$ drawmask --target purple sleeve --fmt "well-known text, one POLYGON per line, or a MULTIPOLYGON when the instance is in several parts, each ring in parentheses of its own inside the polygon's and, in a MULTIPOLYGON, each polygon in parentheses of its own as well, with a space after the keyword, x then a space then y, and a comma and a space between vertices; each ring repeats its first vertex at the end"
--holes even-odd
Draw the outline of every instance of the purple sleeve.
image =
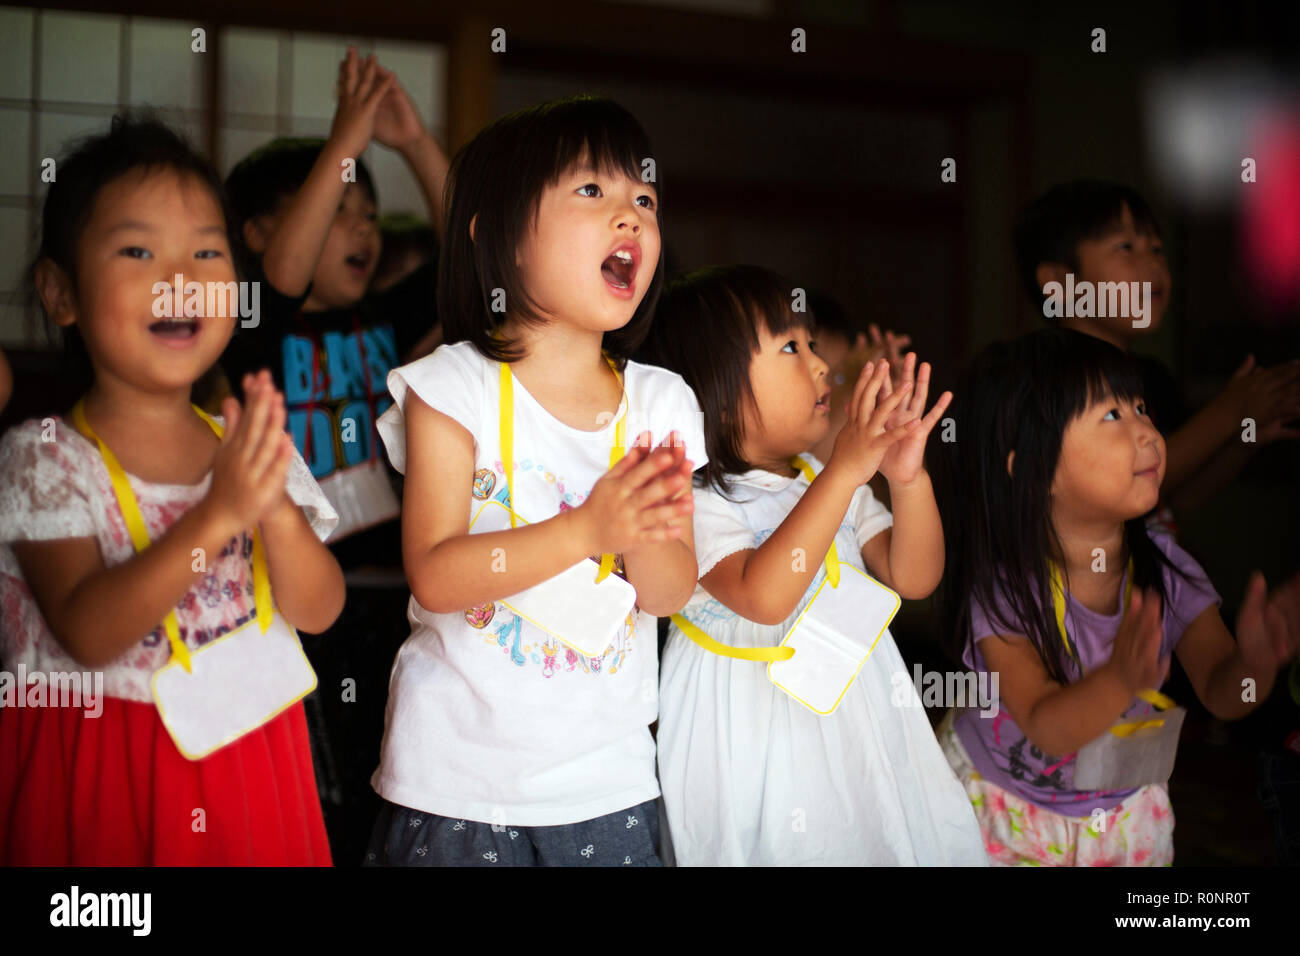
POLYGON ((1175 573, 1170 567, 1163 570, 1167 601, 1163 620, 1164 640, 1162 656, 1170 656, 1188 626, 1209 606, 1221 604, 1220 597, 1197 562, 1175 542, 1171 535, 1155 533, 1151 538, 1182 574, 1175 573))
POLYGON ((1016 631, 1014 624, 1005 622, 1014 622, 1014 617, 1007 608, 999 592, 997 603, 997 613, 992 614, 981 604, 972 597, 970 601, 971 638, 963 652, 963 663, 969 668, 980 671, 987 670, 982 657, 978 650, 978 644, 981 640, 994 635, 1016 631))

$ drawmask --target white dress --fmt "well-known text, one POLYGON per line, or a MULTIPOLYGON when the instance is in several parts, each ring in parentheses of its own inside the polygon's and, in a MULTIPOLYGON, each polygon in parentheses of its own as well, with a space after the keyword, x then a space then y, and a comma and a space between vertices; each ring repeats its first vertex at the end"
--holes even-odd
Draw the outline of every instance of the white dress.
MULTIPOLYGON (((901 689, 917 697, 910 674, 887 630, 835 712, 825 718, 814 713, 769 682, 766 664, 724 657, 704 650, 673 625, 663 654, 657 741, 660 779, 671 849, 678 865, 986 865, 987 858, 973 809, 943 755, 918 699, 906 707, 896 706, 901 689)), ((756 469, 734 479, 731 503, 712 489, 695 489, 695 543, 701 578, 729 553, 756 548, 779 526, 809 486, 803 475, 791 479, 756 469)), ((741 647, 777 646, 825 576, 824 564, 788 620, 777 626, 761 625, 736 615, 698 586, 682 614, 722 644, 741 647)), ((858 488, 835 538, 839 560, 865 571, 860 552, 862 544, 893 524, 889 513, 865 485, 858 488)), ((801 456, 819 473, 823 465, 809 453, 801 456)))

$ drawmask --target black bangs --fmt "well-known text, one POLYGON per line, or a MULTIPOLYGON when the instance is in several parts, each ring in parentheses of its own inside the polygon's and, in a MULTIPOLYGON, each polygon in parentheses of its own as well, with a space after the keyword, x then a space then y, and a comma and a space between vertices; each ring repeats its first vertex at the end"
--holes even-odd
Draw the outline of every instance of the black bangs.
POLYGON ((1068 329, 1057 329, 1050 335, 1031 335, 1020 341, 1028 353, 1028 366, 1037 383, 1032 390, 1053 409, 1052 424, 1059 424, 1062 429, 1094 403, 1110 398, 1125 401, 1141 401, 1144 397, 1144 385, 1139 364, 1119 349, 1100 339, 1068 329))
MULTIPOLYGON (((590 96, 578 96, 549 103, 539 109, 534 118, 542 141, 552 141, 556 144, 550 169, 543 185, 552 185, 571 169, 582 164, 604 174, 622 174, 639 181, 651 171, 645 161, 654 162, 649 139, 640 125, 630 113, 613 101, 590 96)), ((653 169, 653 177, 646 183, 660 192, 658 169, 653 169)))

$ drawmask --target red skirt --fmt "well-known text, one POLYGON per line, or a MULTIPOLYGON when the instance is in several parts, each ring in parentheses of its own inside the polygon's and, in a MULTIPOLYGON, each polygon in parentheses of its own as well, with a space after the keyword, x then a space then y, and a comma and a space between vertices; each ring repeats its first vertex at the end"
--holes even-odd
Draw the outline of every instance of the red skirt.
POLYGON ((197 762, 180 755, 153 705, 104 696, 102 715, 88 718, 82 709, 69 707, 9 707, 0 712, 0 865, 77 866, 121 865, 198 866, 330 866, 331 860, 314 773, 303 706, 300 702, 261 727, 197 762))

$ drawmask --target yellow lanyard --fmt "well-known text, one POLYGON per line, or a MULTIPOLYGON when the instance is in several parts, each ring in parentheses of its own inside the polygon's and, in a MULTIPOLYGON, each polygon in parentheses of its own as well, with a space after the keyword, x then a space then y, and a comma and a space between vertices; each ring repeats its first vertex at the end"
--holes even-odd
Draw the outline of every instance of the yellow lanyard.
MULTIPOLYGON (((788 646, 753 648, 738 648, 722 644, 713 639, 705 632, 678 612, 670 618, 684 634, 704 649, 721 656, 754 661, 766 661, 787 660, 793 656, 795 650, 788 646)), ((827 579, 833 588, 837 588, 840 580, 840 569, 836 546, 833 538, 824 560, 827 579)), ((796 457, 790 460, 791 465, 799 469, 811 485, 816 475, 810 465, 800 458, 796 457)))
MULTIPOLYGON (((84 400, 79 400, 70 412, 69 419, 77 430, 97 445, 106 467, 125 523, 136 551, 141 552, 151 544, 147 528, 135 496, 125 472, 115 456, 92 429, 85 417, 83 408, 84 400)), ((253 538, 253 560, 254 594, 256 614, 261 631, 265 633, 272 619, 272 607, 267 562, 258 531, 254 527, 253 538)), ((175 609, 170 609, 164 619, 164 625, 173 655, 188 672, 192 672, 189 650, 181 640, 175 609)), ((221 425, 194 404, 194 409, 209 425, 219 438, 224 433, 221 425)))
MULTIPOLYGON (((1056 622, 1066 648, 1071 657, 1077 657, 1068 639, 1065 624, 1066 605, 1064 589, 1059 567, 1055 563, 1050 564, 1051 589, 1056 622)), ((1155 707, 1166 710, 1176 706, 1173 700, 1156 689, 1140 689, 1137 694, 1139 698, 1155 707)), ((1137 721, 1115 725, 1109 730, 1116 736, 1125 737, 1136 731, 1145 727, 1163 725, 1163 718, 1144 721, 1137 721)), ((1126 572, 1126 581, 1122 611, 1127 609, 1131 594, 1133 578, 1133 563, 1131 557, 1126 572)))
MULTIPOLYGON (((516 501, 516 487, 514 479, 513 442, 513 378, 509 363, 500 364, 500 398, 499 437, 503 466, 507 476, 507 483, 512 530, 517 526, 514 505, 516 501)), ((609 458, 609 467, 613 468, 625 454, 625 437, 626 413, 618 419, 609 458)), ((604 579, 613 571, 615 556, 607 552, 602 554, 599 571, 596 577, 597 584, 604 579)), ((623 380, 614 361, 609 355, 602 352, 602 356, 609 365, 622 389, 623 380)))

